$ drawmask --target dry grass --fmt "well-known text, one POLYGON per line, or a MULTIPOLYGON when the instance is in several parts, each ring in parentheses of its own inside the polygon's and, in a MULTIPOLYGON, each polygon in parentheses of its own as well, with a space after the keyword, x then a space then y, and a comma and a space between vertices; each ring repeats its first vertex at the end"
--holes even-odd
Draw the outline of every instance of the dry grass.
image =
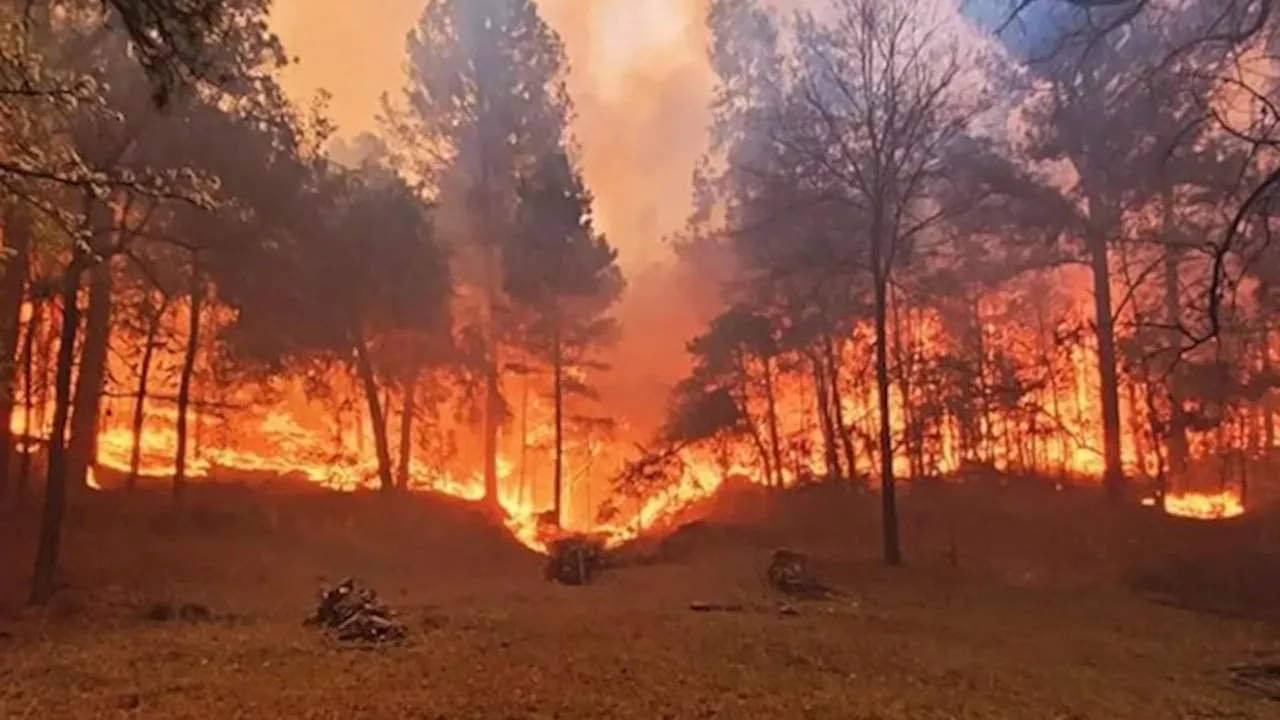
MULTIPOLYGON (((42 613, 21 612, 0 626, 11 634, 0 645, 0 717, 5 718, 584 718, 830 718, 843 720, 963 718, 1149 720, 1184 718, 1275 718, 1280 705, 1237 690, 1227 680, 1225 667, 1280 651, 1275 624, 1174 610, 1139 599, 1123 582, 1140 568, 1159 568, 1169 554, 1209 564, 1211 554, 1261 548, 1266 533, 1250 525, 1208 528, 1155 519, 1115 520, 1083 499, 1036 511, 1014 499, 999 509, 977 496, 947 497, 948 513, 922 493, 905 502, 911 566, 893 571, 874 563, 874 502, 853 498, 839 502, 820 491, 779 500, 748 493, 719 502, 708 525, 682 535, 679 561, 615 570, 594 586, 570 589, 541 581, 541 560, 462 507, 424 498, 388 506, 374 498, 206 491, 181 519, 163 510, 163 502, 96 496, 78 506, 68 540, 66 587, 57 606, 42 613), (301 623, 321 578, 333 578, 355 572, 378 589, 412 626, 410 644, 369 653, 339 649, 301 623), (761 577, 771 550, 782 542, 814 553, 830 582, 849 591, 842 602, 803 604, 797 616, 781 616, 761 577), (234 617, 199 624, 149 623, 140 614, 155 600, 202 602, 234 617), (692 613, 687 607, 694 600, 742 603, 744 612, 692 613)), ((25 577, 29 555, 21 525, 3 540, 5 591, 25 577)))

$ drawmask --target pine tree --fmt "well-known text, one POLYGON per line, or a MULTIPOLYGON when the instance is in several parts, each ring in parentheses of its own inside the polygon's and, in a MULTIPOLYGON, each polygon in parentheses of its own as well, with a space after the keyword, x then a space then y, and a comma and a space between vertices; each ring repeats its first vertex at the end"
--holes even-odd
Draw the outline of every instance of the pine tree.
POLYGON ((560 148, 572 112, 565 88, 566 59, 560 38, 541 18, 532 0, 429 0, 407 42, 407 80, 402 107, 387 114, 399 139, 420 157, 416 170, 437 189, 442 234, 451 238, 460 267, 459 280, 475 290, 473 307, 459 309, 470 317, 481 348, 478 363, 484 386, 481 408, 486 501, 498 504, 497 468, 498 429, 506 410, 501 388, 502 349, 513 344, 514 332, 504 294, 504 257, 512 243, 522 237, 516 230, 520 178, 527 177, 540 161, 560 148))
POLYGON ((593 393, 585 381, 587 371, 602 367, 592 359, 592 352, 614 337, 615 323, 608 313, 623 291, 623 278, 616 263, 617 253, 594 228, 590 213, 591 197, 567 153, 560 150, 543 157, 520 189, 520 205, 517 213, 519 242, 511 244, 505 256, 506 293, 519 309, 524 346, 533 357, 547 367, 551 375, 554 416, 554 516, 558 527, 563 524, 563 490, 566 401, 574 397, 593 397, 593 393))

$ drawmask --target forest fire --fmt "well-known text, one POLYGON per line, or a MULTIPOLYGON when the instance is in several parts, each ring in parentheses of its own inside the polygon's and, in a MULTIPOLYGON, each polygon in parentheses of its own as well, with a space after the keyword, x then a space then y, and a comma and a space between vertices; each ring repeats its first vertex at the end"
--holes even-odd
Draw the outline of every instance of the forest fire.
MULTIPOLYGON (((378 463, 366 414, 361 412, 357 388, 345 378, 334 376, 326 399, 309 399, 299 382, 278 383, 270 393, 254 386, 231 390, 198 384, 189 420, 192 429, 185 474, 190 481, 250 478, 260 482, 293 477, 333 491, 372 490, 378 483, 378 463)), ((615 518, 600 523, 597 509, 614 491, 607 482, 635 452, 634 442, 617 433, 569 447, 568 528, 599 533, 612 545, 620 544, 716 491, 726 477, 737 477, 764 485, 778 481, 754 461, 756 449, 748 438, 719 443, 712 449, 682 451, 676 478, 643 496, 621 501, 615 518), (573 468, 581 467, 595 475, 580 478, 573 468)), ((85 484, 94 489, 119 487, 136 474, 137 483, 166 482, 175 473, 176 413, 162 389, 146 402, 140 434, 125 422, 135 408, 136 398, 124 398, 124 388, 104 399, 95 465, 90 467, 85 484)), ((543 553, 554 532, 542 520, 549 506, 546 443, 553 431, 544 401, 527 397, 520 414, 505 425, 521 432, 504 438, 498 460, 501 502, 509 530, 523 545, 543 553)), ((471 501, 484 499, 484 478, 457 450, 468 430, 445 423, 419 423, 408 471, 409 490, 435 492, 471 501)), ((791 458, 778 475, 785 485, 823 475, 823 435, 807 410, 813 399, 802 382, 779 382, 775 404, 791 458)), ((1031 469, 1064 475, 1086 483, 1096 482, 1101 473, 1100 457, 1066 431, 1047 437, 1029 435, 1020 452, 993 452, 994 468, 1016 471, 1031 457, 1031 469)), ((1230 518, 1245 512, 1237 493, 1225 490, 1219 493, 1171 492, 1163 506, 1168 514, 1199 519, 1230 518)), ((1088 431, 1090 369, 1087 354, 1075 351, 1068 365, 1063 394, 1039 399, 1044 407, 1074 408, 1070 414, 1088 431)), ((959 469, 956 428, 948 425, 931 451, 925 471, 928 476, 946 476, 959 469)), ((151 360, 164 374, 181 363, 179 355, 158 353, 151 360)), ((870 415, 870 398, 863 404, 847 397, 844 410, 851 417, 870 415)), ((131 372, 123 358, 110 361, 109 378, 127 378, 131 372)), ((912 473, 913 463, 904 451, 894 459, 899 473, 912 473)), ((16 412, 11 426, 16 435, 24 437, 26 412, 16 412)), ((861 477, 873 472, 869 455, 854 466, 861 477)), ((52 415, 52 408, 32 408, 29 415, 37 422, 52 415)), ((1009 422, 1017 415, 993 412, 993 422, 1009 422)), ((180 338, 184 318, 166 330, 180 338)), ((40 388, 34 387, 30 398, 37 401, 40 388)), ((47 428, 33 435, 47 438, 47 428)), ((1131 447, 1141 442, 1130 434, 1131 447)))
MULTIPOLYGON (((1171 514, 1214 519, 1241 514, 1248 480, 1276 454, 1273 299, 1255 291, 1223 321, 1221 273, 1240 273, 1239 291, 1278 286, 1264 263, 1219 262, 1188 250, 1187 238, 1214 235, 1203 223, 1235 200, 1219 178, 1243 176, 1218 136, 1188 138, 1213 179, 1155 173, 1148 106, 1172 108, 1160 122, 1183 128, 1204 106, 1156 96, 1114 108, 1132 157, 1081 139, 1083 111, 1021 88, 1000 139, 974 120, 996 110, 997 82, 973 93, 956 79, 985 74, 990 46, 896 79, 876 104, 924 103, 884 129, 848 99, 885 81, 873 68, 933 57, 915 23, 939 21, 940 37, 962 31, 908 7, 855 0, 837 5, 847 17, 793 23, 752 2, 716 3, 705 19, 710 43, 712 145, 700 161, 688 219, 648 282, 652 301, 692 318, 680 333, 656 326, 621 353, 629 275, 599 218, 576 143, 562 47, 531 3, 501 23, 467 14, 474 5, 441 0, 411 30, 401 93, 387 99, 385 128, 339 148, 320 105, 308 110, 273 92, 215 102, 197 92, 160 114, 148 102, 156 81, 114 45, 111 65, 60 68, 110 92, 91 99, 96 110, 62 128, 61 168, 115 156, 93 176, 106 185, 73 202, 66 193, 89 180, 43 181, 32 191, 93 242, 69 244, 18 199, 0 220, 8 256, 0 294, 10 426, 27 461, 48 446, 50 532, 42 537, 42 587, 51 588, 64 485, 104 488, 171 482, 177 499, 194 480, 299 481, 334 490, 432 491, 505 509, 511 532, 535 550, 558 532, 599 532, 620 543, 713 492, 731 475, 774 488, 827 480, 866 487, 991 476, 1103 485, 1118 498, 1127 478, 1169 487, 1163 506, 1171 514), (628 406, 608 393, 651 365, 669 368, 628 406), (1049 161, 1083 174, 1075 184, 1040 166, 1049 161), (527 52, 541 76, 502 64, 527 52), (97 144, 116 136, 131 139, 127 152, 97 144), (771 227, 803 207, 803 221, 771 227), (194 132, 218 142, 186 144, 194 132)), ((243 58, 239 89, 272 87, 273 58, 243 58)), ((897 562, 894 494, 885 493, 886 562, 897 562)), ((1098 77, 1132 66, 1119 46, 1098 77)), ((1212 82, 1196 91, 1211 104, 1220 89, 1212 82)), ((1117 83, 1106 80, 1087 91, 1105 97, 1117 83)))
POLYGON ((1201 717, 1272 718, 1280 692, 1280 657, 1273 660, 1280 496, 1280 190, 1280 2, 1246 0, 464 0, 354 3, 342 0, 51 0, 0 5, 0 419, 0 676, 0 708, 39 718, 368 715, 372 717, 955 717, 1201 717))
MULTIPOLYGON (((1024 358, 1005 353, 1027 394, 1009 404, 998 397, 982 410, 976 438, 948 405, 947 375, 929 376, 927 364, 967 350, 939 315, 913 311, 900 320, 899 356, 923 369, 918 381, 890 399, 896 431, 908 440, 893 456, 898 477, 947 477, 975 464, 1003 472, 1063 477, 1096 484, 1104 463, 1097 449, 1096 355, 1085 338, 1054 353, 1053 346, 1088 311, 1082 298, 1072 291, 1036 313, 1057 313, 1058 321, 1046 332, 1043 316, 1026 324, 985 325, 979 345, 1026 348, 1024 358)), ((832 466, 833 437, 812 407, 823 400, 803 375, 774 377, 772 398, 749 375, 766 369, 759 364, 744 370, 749 386, 740 400, 747 430, 718 434, 683 450, 665 482, 620 496, 612 483, 645 436, 622 423, 594 428, 586 424, 565 446, 565 531, 591 531, 618 545, 714 492, 727 476, 741 477, 762 485, 793 483, 834 474, 863 479, 875 476, 874 389, 858 374, 839 402, 849 438, 846 463, 832 466), (776 470, 761 431, 773 417, 779 439, 776 470), (618 511, 602 523, 599 508, 606 502, 618 511)), ((188 481, 295 478, 335 491, 368 490, 379 485, 379 463, 363 391, 340 367, 330 371, 315 390, 316 379, 278 377, 263 383, 232 385, 217 379, 214 357, 200 357, 193 370, 185 476, 188 481)), ((160 333, 170 341, 147 358, 153 383, 142 406, 137 403, 139 350, 119 352, 107 359, 107 391, 101 400, 95 467, 89 466, 85 484, 98 490, 136 482, 165 482, 175 474, 178 439, 173 383, 181 370, 190 312, 179 301, 163 319, 160 333)), ((545 386, 515 376, 508 391, 521 399, 501 428, 497 461, 500 500, 510 532, 524 545, 541 553, 557 532, 544 521, 553 500, 549 472, 554 426, 545 386)), ((444 387, 431 405, 415 403, 405 487, 478 502, 486 494, 474 429, 457 423, 461 388, 444 387)), ((54 407, 48 398, 52 367, 38 368, 10 423, 16 436, 25 437, 28 416, 40 438, 47 438, 54 407)), ((1174 492, 1163 505, 1168 514, 1203 519, 1229 518, 1245 512, 1236 493, 1174 492)), ((1125 404, 1124 459, 1130 474, 1154 473, 1156 454, 1142 431, 1147 407, 1125 404)), ((870 330, 859 326, 837 362, 848 368, 866 367, 871 347, 855 341, 870 330)), ((978 317, 1002 317, 1013 300, 994 294, 976 305, 978 317)), ((399 423, 404 401, 391 389, 380 400, 388 427, 399 423)), ((215 331, 233 320, 234 312, 206 306, 203 323, 215 331)), ((1212 459, 1218 434, 1194 433, 1198 456, 1212 459)), ((54 325, 34 323, 34 347, 53 346, 54 325)), ((995 385, 999 368, 995 357, 981 381, 995 385)), ((121 346, 128 346, 129 328, 118 330, 121 346)))

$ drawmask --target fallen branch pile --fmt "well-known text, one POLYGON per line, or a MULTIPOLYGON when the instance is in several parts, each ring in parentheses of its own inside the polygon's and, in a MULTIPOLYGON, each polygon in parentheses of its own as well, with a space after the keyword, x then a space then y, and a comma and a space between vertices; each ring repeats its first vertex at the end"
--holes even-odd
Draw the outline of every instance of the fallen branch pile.
POLYGON ((390 609, 378 602, 376 594, 373 590, 359 585, 349 577, 331 589, 321 591, 318 605, 314 613, 305 621, 307 625, 320 627, 331 631, 338 641, 380 644, 403 640, 406 634, 406 627, 395 619, 390 609))

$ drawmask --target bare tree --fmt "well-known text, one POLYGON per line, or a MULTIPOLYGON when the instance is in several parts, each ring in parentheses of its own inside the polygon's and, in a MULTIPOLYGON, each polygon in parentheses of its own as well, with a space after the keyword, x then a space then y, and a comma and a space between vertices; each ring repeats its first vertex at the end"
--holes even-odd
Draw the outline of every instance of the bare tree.
MULTIPOLYGON (((966 12, 984 22, 1026 62, 1033 67, 1046 61, 1062 65, 1062 54, 1070 55, 1069 63, 1084 63, 1100 48, 1127 40, 1134 27, 1142 24, 1173 29, 1170 42, 1132 58, 1130 70, 1136 77, 1179 72, 1190 83, 1203 82, 1206 75, 1259 109, 1253 121, 1242 126, 1212 106, 1206 106, 1199 122, 1237 141, 1256 162, 1258 173, 1239 177, 1243 186, 1232 195, 1235 209, 1223 226, 1213 233, 1205 247, 1211 270, 1196 320, 1179 322, 1176 329, 1182 336, 1180 355, 1213 341, 1223 330, 1225 305, 1236 292, 1236 268, 1254 263, 1265 248, 1248 241, 1255 220, 1270 216, 1278 196, 1280 169, 1275 164, 1276 151, 1280 149, 1280 125, 1276 120, 1273 73, 1258 69, 1275 61, 1280 23, 1280 4, 1273 0, 1189 0, 1177 4, 1154 0, 964 0, 966 12)), ((1195 143, 1198 135, 1189 132, 1181 141, 1187 146, 1195 143)))
POLYGON ((879 424, 879 465, 882 495, 884 559, 889 565, 902 563, 896 505, 887 331, 889 291, 894 268, 909 260, 929 231, 957 211, 953 205, 938 199, 948 180, 946 153, 960 140, 981 109, 983 92, 975 66, 967 62, 939 4, 922 0, 836 0, 833 20, 822 25, 809 15, 798 16, 796 41, 799 48, 790 103, 775 139, 806 158, 821 175, 825 192, 847 210, 859 236, 847 238, 872 280, 874 295, 875 355, 879 424))

